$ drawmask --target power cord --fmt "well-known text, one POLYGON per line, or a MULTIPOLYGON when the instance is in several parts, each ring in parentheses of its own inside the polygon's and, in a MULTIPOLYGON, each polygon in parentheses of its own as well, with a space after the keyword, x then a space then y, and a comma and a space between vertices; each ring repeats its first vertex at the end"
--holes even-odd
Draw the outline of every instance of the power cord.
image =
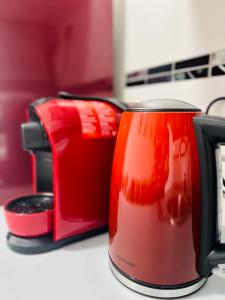
POLYGON ((210 109, 212 106, 213 105, 217 102, 221 101, 225 101, 225 97, 219 97, 210 102, 206 109, 205 114, 208 114, 210 109))

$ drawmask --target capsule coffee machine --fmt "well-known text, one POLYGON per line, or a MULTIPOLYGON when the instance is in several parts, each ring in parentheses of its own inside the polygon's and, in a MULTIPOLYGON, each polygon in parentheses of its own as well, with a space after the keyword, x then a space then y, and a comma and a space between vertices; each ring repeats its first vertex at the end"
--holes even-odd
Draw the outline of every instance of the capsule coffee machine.
POLYGON ((115 140, 121 115, 126 105, 113 99, 92 98, 78 97, 62 92, 59 99, 41 99, 32 103, 29 108, 29 121, 22 126, 23 147, 31 152, 33 157, 33 176, 34 194, 18 198, 11 201, 6 205, 4 210, 9 232, 7 238, 8 246, 13 250, 20 253, 31 254, 46 252, 76 241, 107 231, 109 193, 112 159, 115 140))

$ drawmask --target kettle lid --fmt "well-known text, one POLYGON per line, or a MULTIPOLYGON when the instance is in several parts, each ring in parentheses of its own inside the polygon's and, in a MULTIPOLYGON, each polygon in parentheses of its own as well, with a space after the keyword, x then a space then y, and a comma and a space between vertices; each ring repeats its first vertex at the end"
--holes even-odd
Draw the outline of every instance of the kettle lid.
POLYGON ((141 112, 149 112, 147 111, 156 112, 183 112, 191 112, 200 111, 202 110, 194 106, 189 103, 182 101, 166 99, 153 99, 155 100, 151 100, 140 102, 130 106, 126 111, 131 111, 136 112, 140 111, 141 112))

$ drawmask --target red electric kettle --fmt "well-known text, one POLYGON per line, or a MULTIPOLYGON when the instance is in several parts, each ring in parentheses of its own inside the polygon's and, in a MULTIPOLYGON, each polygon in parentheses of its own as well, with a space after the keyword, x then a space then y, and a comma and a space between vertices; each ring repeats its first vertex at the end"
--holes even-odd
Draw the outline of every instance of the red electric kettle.
POLYGON ((221 244, 221 203, 222 191, 221 186, 222 180, 218 154, 218 144, 225 142, 225 118, 205 115, 197 108, 187 103, 173 100, 153 100, 137 104, 123 112, 116 143, 112 170, 109 229, 109 244, 110 266, 115 276, 126 286, 140 293, 161 298, 173 298, 187 295, 196 291, 203 286, 207 279, 214 271, 218 272, 217 266, 225 262, 225 244, 221 244))

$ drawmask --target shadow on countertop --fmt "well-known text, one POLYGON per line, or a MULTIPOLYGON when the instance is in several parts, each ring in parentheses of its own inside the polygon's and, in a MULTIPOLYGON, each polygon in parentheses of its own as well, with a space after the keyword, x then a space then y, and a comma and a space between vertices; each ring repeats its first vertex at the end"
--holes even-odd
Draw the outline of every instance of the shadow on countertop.
POLYGON ((198 291, 197 292, 186 297, 184 298, 187 299, 208 299, 211 295, 212 299, 225 299, 225 281, 224 279, 214 275, 212 275, 207 281, 205 285, 198 291))
POLYGON ((62 248, 65 251, 73 251, 85 249, 96 248, 103 246, 107 246, 108 242, 108 233, 104 233, 90 238, 84 239, 85 240, 75 242, 69 245, 62 248))

